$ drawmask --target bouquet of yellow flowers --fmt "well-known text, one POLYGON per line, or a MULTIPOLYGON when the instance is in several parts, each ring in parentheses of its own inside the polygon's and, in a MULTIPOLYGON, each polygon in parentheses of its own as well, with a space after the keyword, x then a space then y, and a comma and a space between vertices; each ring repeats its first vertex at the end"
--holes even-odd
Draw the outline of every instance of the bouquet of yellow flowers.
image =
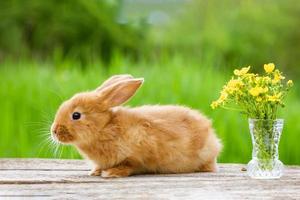
POLYGON ((285 78, 279 70, 275 69, 275 65, 272 63, 264 65, 265 74, 261 75, 250 73, 250 67, 245 67, 239 70, 234 70, 234 75, 228 83, 223 87, 218 100, 212 102, 211 107, 214 109, 220 107, 227 109, 238 110, 245 114, 249 117, 249 125, 253 146, 252 159, 248 164, 248 174, 254 178, 278 178, 282 175, 283 165, 278 158, 278 151, 279 141, 283 126, 283 119, 277 119, 277 111, 280 106, 284 106, 283 100, 293 84, 292 80, 285 82, 285 78))
POLYGON ((285 107, 283 101, 286 95, 289 90, 293 85, 293 81, 289 80, 285 84, 283 80, 286 78, 282 74, 277 68, 275 71, 275 66, 272 62, 264 65, 265 74, 261 76, 253 73, 249 73, 250 67, 245 67, 239 70, 238 69, 234 70, 234 75, 228 83, 224 86, 222 91, 220 92, 220 96, 218 100, 212 102, 211 107, 214 109, 220 107, 227 109, 237 110, 248 115, 249 118, 258 119, 276 119, 277 111, 279 106, 285 107), (235 104, 238 108, 225 106, 229 104, 235 104))

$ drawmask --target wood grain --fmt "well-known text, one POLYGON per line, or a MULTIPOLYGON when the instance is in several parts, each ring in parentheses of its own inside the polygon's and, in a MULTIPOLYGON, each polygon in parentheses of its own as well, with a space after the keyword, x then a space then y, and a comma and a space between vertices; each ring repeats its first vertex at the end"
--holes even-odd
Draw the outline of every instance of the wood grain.
POLYGON ((109 179, 104 179, 100 177, 92 177, 88 176, 89 167, 84 161, 80 160, 30 159, 0 159, 0 199, 4 198, 10 199, 14 198, 23 199, 23 198, 38 199, 133 199, 208 199, 300 199, 300 167, 294 166, 286 167, 285 174, 281 179, 271 180, 255 180, 251 179, 247 176, 246 172, 241 170, 246 165, 236 164, 219 164, 219 172, 215 173, 166 174, 132 176, 127 178, 109 179))

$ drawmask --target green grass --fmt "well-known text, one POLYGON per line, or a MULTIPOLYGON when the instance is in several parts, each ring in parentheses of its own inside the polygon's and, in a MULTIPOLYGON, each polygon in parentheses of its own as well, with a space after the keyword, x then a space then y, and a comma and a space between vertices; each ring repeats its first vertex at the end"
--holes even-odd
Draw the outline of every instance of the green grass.
MULTIPOLYGON (((61 102, 70 97, 76 92, 93 89, 110 75, 120 73, 130 73, 137 77, 145 77, 145 83, 138 93, 128 104, 132 106, 147 104, 184 104, 201 111, 212 119, 215 129, 223 142, 224 148, 219 160, 221 162, 236 162, 247 163, 251 157, 251 143, 247 119, 238 113, 222 110, 212 111, 209 106, 211 101, 217 98, 219 91, 226 80, 230 78, 230 74, 215 70, 215 63, 204 63, 188 62, 176 57, 171 60, 159 63, 146 64, 142 62, 135 64, 123 59, 118 58, 108 67, 98 63, 91 64, 83 70, 73 62, 65 62, 55 66, 49 63, 27 62, 8 62, 0 64, 0 108, 2 115, 0 122, 0 157, 46 157, 69 158, 79 158, 78 153, 70 146, 59 147, 57 151, 55 146, 48 143, 46 139, 49 135, 49 127, 56 111, 61 102)), ((286 164, 300 164, 300 146, 298 142, 300 130, 299 116, 300 104, 299 98, 296 94, 296 87, 289 96, 287 106, 280 114, 286 121, 280 145, 280 159, 286 164)))

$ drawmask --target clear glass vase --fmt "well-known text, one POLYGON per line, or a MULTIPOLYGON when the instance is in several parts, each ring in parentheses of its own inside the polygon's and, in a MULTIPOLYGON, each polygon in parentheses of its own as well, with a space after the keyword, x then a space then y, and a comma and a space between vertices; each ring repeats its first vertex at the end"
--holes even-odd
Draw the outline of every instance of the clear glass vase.
POLYGON ((249 176, 253 178, 260 179, 267 179, 280 178, 283 173, 283 163, 279 160, 278 149, 281 134, 283 127, 284 119, 271 120, 249 119, 249 126, 251 134, 253 147, 252 154, 252 160, 248 163, 247 170, 249 176))

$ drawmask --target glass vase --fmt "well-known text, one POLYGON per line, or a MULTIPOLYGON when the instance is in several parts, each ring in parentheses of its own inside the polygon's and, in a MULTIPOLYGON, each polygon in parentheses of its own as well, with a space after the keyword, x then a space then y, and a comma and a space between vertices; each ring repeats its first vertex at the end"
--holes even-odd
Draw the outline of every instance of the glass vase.
POLYGON ((269 179, 280 178, 283 173, 283 163, 279 160, 278 149, 281 134, 283 127, 284 120, 282 119, 271 120, 253 119, 249 119, 249 125, 252 141, 253 148, 252 153, 252 160, 248 163, 247 170, 249 176, 253 178, 260 179, 269 179))

